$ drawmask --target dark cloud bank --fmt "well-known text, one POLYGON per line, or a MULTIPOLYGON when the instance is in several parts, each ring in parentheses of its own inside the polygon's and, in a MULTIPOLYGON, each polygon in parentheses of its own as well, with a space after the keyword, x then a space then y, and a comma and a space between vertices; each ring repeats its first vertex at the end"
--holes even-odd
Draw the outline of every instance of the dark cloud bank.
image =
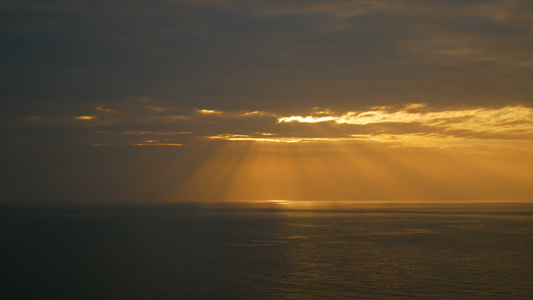
POLYGON ((80 114, 84 106, 121 101, 129 97, 145 97, 174 106, 226 109, 268 110, 307 109, 314 106, 352 107, 412 102, 421 102, 445 106, 531 104, 531 79, 533 63, 532 24, 532 4, 528 1, 333 1, 326 2, 301 1, 46 1, 4 1, 1 10, 2 101, 5 113, 20 114, 48 112, 80 114))

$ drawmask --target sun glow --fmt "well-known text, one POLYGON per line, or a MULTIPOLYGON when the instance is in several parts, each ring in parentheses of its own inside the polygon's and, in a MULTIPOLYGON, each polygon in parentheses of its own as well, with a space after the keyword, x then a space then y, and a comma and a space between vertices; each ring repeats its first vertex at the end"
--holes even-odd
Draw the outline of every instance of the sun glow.
POLYGON ((201 114, 208 115, 217 115, 222 114, 222 111, 213 110, 209 109, 198 109, 197 112, 201 114))
POLYGON ((356 137, 293 137, 258 137, 249 135, 227 134, 223 134, 219 135, 206 137, 209 139, 217 140, 215 139, 230 141, 253 142, 278 143, 296 143, 319 142, 346 142, 356 140, 360 140, 356 137))
POLYGON ((247 201, 276 204, 295 204, 318 201, 408 201, 472 201, 477 200, 490 201, 512 199, 516 201, 525 201, 533 195, 531 188, 527 188, 533 179, 529 167, 533 166, 533 155, 523 156, 518 160, 490 150, 483 151, 447 150, 431 148, 395 148, 377 144, 359 143, 355 144, 337 143, 262 143, 247 142, 235 143, 228 142, 209 159, 193 174, 188 182, 176 192, 176 199, 198 199, 204 201, 247 201))
POLYGON ((329 117, 325 117, 305 116, 306 117, 298 116, 292 116, 288 117, 282 117, 278 118, 278 123, 298 122, 301 123, 317 123, 329 121, 334 121, 336 118, 328 116, 329 117))
POLYGON ((383 107, 375 108, 378 110, 360 111, 350 111, 340 114, 333 114, 321 117, 316 117, 312 115, 306 116, 300 116, 278 117, 278 123, 288 122, 311 123, 327 122, 332 121, 337 124, 358 125, 367 125, 385 123, 394 123, 398 124, 415 123, 442 130, 470 130, 474 132, 491 133, 533 133, 533 109, 521 106, 512 106, 495 109, 484 108, 460 110, 450 110, 419 112, 415 110, 427 108, 424 104, 409 104, 399 111, 390 112, 391 108, 383 107))
POLYGON ((92 116, 76 116, 75 118, 76 120, 89 121, 94 119, 96 117, 92 116))
POLYGON ((265 200, 264 202, 268 203, 283 204, 290 204, 290 201, 286 200, 265 200))

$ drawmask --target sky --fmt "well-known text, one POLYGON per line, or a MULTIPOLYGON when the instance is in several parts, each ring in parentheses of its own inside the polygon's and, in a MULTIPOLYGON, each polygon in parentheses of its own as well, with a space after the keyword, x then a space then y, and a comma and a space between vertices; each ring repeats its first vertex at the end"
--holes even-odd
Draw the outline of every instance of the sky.
POLYGON ((59 0, 53 1, 7 0, 0 2, 0 159, 2 164, 0 202, 75 202, 94 203, 139 202, 292 200, 313 201, 533 201, 533 21, 533 2, 526 0, 464 0, 440 1, 420 0, 374 1, 182 0, 59 0))

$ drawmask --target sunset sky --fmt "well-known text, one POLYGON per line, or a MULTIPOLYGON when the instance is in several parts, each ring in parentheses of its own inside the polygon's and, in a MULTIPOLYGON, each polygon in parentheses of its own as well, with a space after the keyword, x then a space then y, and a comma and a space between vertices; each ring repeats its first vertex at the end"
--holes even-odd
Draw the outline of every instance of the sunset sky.
POLYGON ((2 175, 0 195, 1 202, 73 202, 96 203, 135 202, 297 200, 301 201, 533 201, 533 1, 525 0, 381 1, 175 0, 61 0, 51 1, 9 0, 0 2, 0 118, 2 175))

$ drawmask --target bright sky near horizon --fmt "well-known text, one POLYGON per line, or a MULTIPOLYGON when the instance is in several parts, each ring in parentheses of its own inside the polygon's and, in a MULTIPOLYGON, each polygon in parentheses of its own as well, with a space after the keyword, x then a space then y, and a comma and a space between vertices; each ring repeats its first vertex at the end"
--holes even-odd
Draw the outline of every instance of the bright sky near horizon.
POLYGON ((420 201, 533 201, 533 36, 533 2, 525 0, 420 1, 416 0, 252 1, 127 0, 105 1, 60 0, 52 1, 8 0, 0 3, 0 74, 3 83, 0 87, 3 180, 0 198, 5 202, 136 202, 265 200, 420 201))

